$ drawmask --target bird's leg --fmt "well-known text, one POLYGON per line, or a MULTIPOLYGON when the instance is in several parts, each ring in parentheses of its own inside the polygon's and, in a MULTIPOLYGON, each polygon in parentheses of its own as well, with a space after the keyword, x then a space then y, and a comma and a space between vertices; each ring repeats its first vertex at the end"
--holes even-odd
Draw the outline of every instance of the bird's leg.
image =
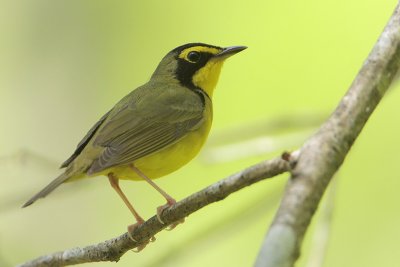
MULTIPOLYGON (((115 190, 122 199, 131 212, 134 216, 136 220, 136 223, 128 226, 128 234, 131 239, 136 242, 138 241, 132 237, 131 232, 136 228, 144 223, 144 219, 139 215, 127 198, 121 189, 119 185, 119 179, 115 177, 113 173, 109 173, 108 175, 109 181, 114 190, 115 190)), ((148 242, 138 247, 138 251, 142 250, 146 246, 148 242)), ((151 241, 155 240, 153 236, 151 241)))
POLYGON ((144 220, 137 212, 133 207, 121 189, 119 185, 119 181, 111 172, 108 176, 111 186, 112 186, 122 199, 128 208, 134 216, 137 222, 138 223, 135 223, 139 225, 144 223, 144 220))
MULTIPOLYGON (((167 203, 164 205, 158 207, 157 210, 157 217, 160 223, 164 224, 164 223, 161 218, 162 213, 166 208, 170 207, 176 203, 176 200, 173 198, 162 189, 158 186, 149 178, 142 172, 136 167, 132 164, 130 166, 132 169, 134 171, 154 188, 166 199, 167 203)), ((176 227, 179 223, 183 223, 185 219, 183 219, 177 223, 172 224, 169 228, 171 230, 176 227)))

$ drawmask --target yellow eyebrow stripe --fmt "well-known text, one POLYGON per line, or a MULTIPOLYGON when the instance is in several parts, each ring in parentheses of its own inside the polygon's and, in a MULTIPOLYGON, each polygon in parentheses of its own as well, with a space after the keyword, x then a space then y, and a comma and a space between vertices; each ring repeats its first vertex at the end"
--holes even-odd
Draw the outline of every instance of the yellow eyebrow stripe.
POLYGON ((194 46, 196 47, 191 47, 184 50, 179 54, 179 58, 186 59, 188 54, 193 51, 202 52, 210 53, 214 55, 220 52, 222 50, 220 49, 219 49, 211 47, 199 46, 194 46))

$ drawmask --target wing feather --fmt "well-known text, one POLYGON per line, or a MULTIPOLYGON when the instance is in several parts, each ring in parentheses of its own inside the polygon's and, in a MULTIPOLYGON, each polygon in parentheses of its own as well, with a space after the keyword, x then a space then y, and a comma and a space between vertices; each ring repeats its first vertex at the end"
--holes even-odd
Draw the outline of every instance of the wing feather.
POLYGON ((198 125, 202 123, 204 106, 201 97, 197 94, 183 87, 182 92, 177 93, 175 88, 159 88, 146 95, 140 95, 140 99, 133 93, 129 99, 129 104, 126 104, 116 112, 112 113, 99 130, 95 137, 93 145, 105 148, 93 163, 88 171, 89 175, 117 165, 123 165, 131 163, 138 159, 155 152, 175 143, 192 130, 197 129, 198 125))
POLYGON ((71 162, 75 160, 75 159, 83 150, 92 138, 103 123, 106 119, 110 112, 110 111, 108 112, 100 118, 100 120, 93 126, 92 127, 84 137, 78 144, 75 151, 74 152, 66 161, 64 161, 60 167, 60 168, 64 168, 68 166, 71 162))

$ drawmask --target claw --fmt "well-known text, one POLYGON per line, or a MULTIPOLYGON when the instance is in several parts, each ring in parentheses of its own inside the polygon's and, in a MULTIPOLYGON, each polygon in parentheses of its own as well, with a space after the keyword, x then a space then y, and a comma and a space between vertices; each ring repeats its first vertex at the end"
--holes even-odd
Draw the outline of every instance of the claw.
POLYGON ((131 250, 131 251, 135 253, 139 253, 141 251, 146 247, 149 242, 147 242, 143 244, 131 250))
POLYGON ((170 199, 167 199, 167 203, 164 205, 158 207, 157 210, 157 218, 158 220, 161 224, 165 224, 162 220, 161 218, 162 212, 166 209, 170 207, 176 203, 176 200, 172 198, 168 198, 170 199))
MULTIPOLYGON (((158 221, 162 224, 165 224, 165 222, 163 222, 161 218, 162 212, 166 209, 170 207, 176 203, 176 200, 172 198, 168 198, 170 199, 167 199, 167 203, 164 205, 158 207, 157 210, 157 217, 158 221)), ((178 225, 182 223, 184 223, 185 219, 183 219, 177 222, 173 223, 165 229, 169 231, 172 230, 178 225)))
POLYGON ((144 223, 144 221, 138 221, 137 223, 130 225, 127 227, 127 232, 130 239, 135 242, 139 242, 135 239, 134 239, 131 233, 138 227, 144 223))
POLYGON ((185 221, 185 219, 182 219, 178 221, 174 223, 173 223, 166 228, 167 231, 170 231, 177 227, 179 224, 183 224, 185 221))
MULTIPOLYGON (((127 232, 130 239, 135 242, 139 242, 135 239, 134 239, 131 233, 138 227, 144 223, 144 221, 138 221, 137 223, 130 225, 127 228, 127 232)), ((143 250, 149 243, 149 242, 153 242, 157 239, 154 236, 152 237, 141 245, 132 250, 133 252, 137 253, 143 250)))

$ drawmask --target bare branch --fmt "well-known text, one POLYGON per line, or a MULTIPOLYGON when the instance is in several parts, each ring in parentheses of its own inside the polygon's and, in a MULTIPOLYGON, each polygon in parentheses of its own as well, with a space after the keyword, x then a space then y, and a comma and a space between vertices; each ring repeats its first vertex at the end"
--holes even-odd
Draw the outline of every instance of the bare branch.
POLYGON ((258 267, 286 267, 293 266, 298 257, 303 238, 313 215, 329 182, 344 160, 352 145, 375 108, 387 90, 400 65, 400 6, 398 5, 384 30, 347 93, 343 98, 332 115, 322 126, 316 134, 309 139, 301 149, 297 164, 292 172, 292 176, 287 186, 281 205, 267 234, 255 264, 258 267))
POLYGON ((252 184, 267 178, 273 177, 290 169, 289 162, 280 158, 276 158, 271 160, 262 162, 230 176, 211 185, 177 203, 163 212, 162 219, 165 223, 165 226, 159 222, 156 216, 154 216, 132 232, 132 236, 137 242, 132 241, 126 233, 118 237, 93 245, 81 248, 75 248, 43 256, 20 265, 20 267, 47 266, 64 266, 88 262, 111 261, 118 261, 122 255, 128 251, 137 247, 146 242, 153 236, 169 225, 182 219, 205 206, 223 199, 232 193, 252 184))

